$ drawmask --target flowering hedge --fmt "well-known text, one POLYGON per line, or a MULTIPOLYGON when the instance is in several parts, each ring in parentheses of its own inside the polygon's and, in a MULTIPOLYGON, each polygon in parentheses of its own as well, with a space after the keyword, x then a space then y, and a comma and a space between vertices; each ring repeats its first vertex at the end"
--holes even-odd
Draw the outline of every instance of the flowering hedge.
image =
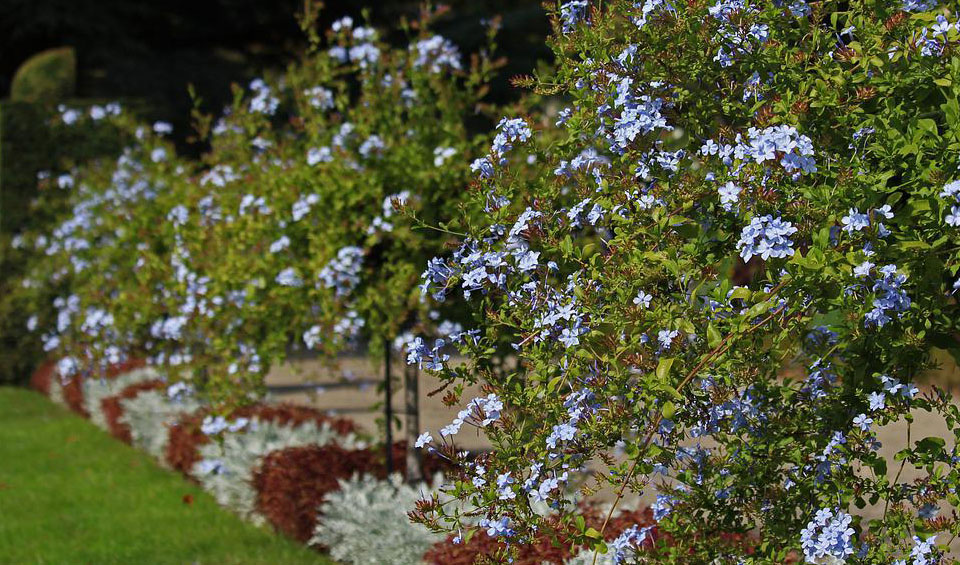
POLYGON ((322 36, 314 27, 317 10, 309 3, 301 23, 311 42, 308 52, 279 78, 254 80, 246 89, 237 88, 235 101, 218 119, 196 112, 198 138, 210 145, 200 163, 179 157, 165 137, 171 130, 167 123, 144 127, 114 103, 88 112, 62 107, 60 119, 66 127, 103 119, 117 124, 126 149, 116 161, 96 161, 61 177, 65 190, 71 190, 69 211, 51 233, 26 233, 18 240, 37 254, 19 292, 34 304, 29 329, 42 335, 46 350, 62 359, 57 370, 63 377, 98 375, 106 365, 132 356, 145 357, 158 366, 177 368, 171 376, 188 379, 217 404, 240 405, 250 402, 268 370, 292 349, 311 349, 331 355, 363 339, 376 348, 408 329, 456 331, 457 305, 450 303, 439 308, 420 300, 417 288, 421 266, 454 238, 444 223, 468 207, 460 204, 471 175, 465 159, 480 151, 480 139, 467 130, 467 120, 483 119, 485 83, 498 63, 490 59, 497 25, 491 24, 487 49, 467 60, 451 42, 430 32, 427 24, 436 14, 425 10, 423 20, 405 25, 411 43, 399 48, 385 44, 377 31, 344 17, 322 36), (54 312, 45 314, 44 300, 55 292, 54 312))
MULTIPOLYGON (((524 118, 503 119, 487 156, 473 162, 483 195, 514 203, 484 218, 466 218, 468 236, 456 252, 433 259, 424 275, 425 291, 437 299, 461 297, 474 306, 478 328, 458 345, 471 362, 449 367, 445 343, 414 342, 408 359, 455 383, 485 381, 489 391, 467 405, 450 426, 423 435, 418 444, 460 463, 461 473, 444 491, 480 511, 479 528, 500 541, 502 553, 516 552, 546 533, 619 562, 780 562, 795 554, 812 563, 935 563, 960 528, 956 515, 960 454, 950 438, 911 436, 910 421, 918 410, 940 415, 953 436, 959 436, 960 412, 943 390, 922 393, 910 382, 930 366, 933 345, 958 354, 960 227, 960 29, 955 10, 934 0, 788 1, 702 0, 574 1, 559 4, 551 45, 558 59, 555 74, 520 80, 539 92, 560 94, 571 102, 556 118, 569 136, 545 150, 530 148, 539 135, 524 118), (650 544, 650 526, 630 529, 608 541, 610 519, 623 497, 642 493, 657 497, 652 514, 663 540, 650 544), (581 484, 583 494, 608 493, 614 506, 599 525, 586 524, 565 491, 581 484), (452 442, 464 424, 481 429, 496 449, 480 461, 460 461, 452 442), (878 454, 877 427, 905 421, 906 437, 893 462, 878 454), (510 157, 533 153, 543 168, 537 180, 518 179, 510 157), (716 541, 723 531, 759 536, 752 556, 716 541), (491 353, 505 344, 516 351, 516 368, 501 375, 491 371, 491 353), (549 518, 531 509, 531 502, 546 502, 560 513, 549 518), (917 481, 900 480, 907 464, 923 472, 917 481)), ((425 503, 422 522, 441 531, 474 532, 460 506, 435 500, 425 503)))

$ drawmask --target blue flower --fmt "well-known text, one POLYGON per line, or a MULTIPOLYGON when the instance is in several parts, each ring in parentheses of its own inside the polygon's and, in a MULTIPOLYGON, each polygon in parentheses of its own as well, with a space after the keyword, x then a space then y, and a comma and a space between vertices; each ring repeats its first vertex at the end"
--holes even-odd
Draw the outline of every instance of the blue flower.
POLYGON ((870 222, 869 214, 860 213, 857 208, 850 208, 848 215, 843 217, 841 221, 845 229, 849 234, 853 234, 854 232, 869 228, 870 222))
POLYGON ((659 8, 668 10, 666 11, 676 11, 671 4, 666 0, 644 0, 642 4, 639 2, 634 2, 634 7, 640 7, 640 15, 632 18, 633 23, 641 30, 648 22, 648 18, 659 8))
POLYGON ((655 501, 650 507, 653 512, 653 516, 656 521, 660 521, 671 513, 677 501, 676 497, 666 494, 658 494, 655 501))
POLYGON ((492 145, 491 152, 497 156, 503 156, 512 149, 514 142, 524 142, 528 140, 532 134, 532 132, 525 120, 521 118, 514 118, 510 119, 503 117, 497 126, 498 133, 495 137, 492 145))
POLYGON ((585 0, 571 0, 561 5, 560 10, 560 17, 562 24, 562 33, 567 34, 574 30, 578 23, 583 20, 589 3, 585 0))
POLYGON ((446 343, 443 339, 436 339, 432 349, 428 347, 422 338, 417 337, 406 345, 407 351, 407 364, 417 364, 422 369, 425 365, 428 370, 439 371, 443 370, 445 362, 449 360, 449 355, 441 352, 446 343))
POLYGON ((743 260, 748 261, 754 256, 759 255, 764 261, 771 257, 782 258, 794 255, 793 241, 788 238, 798 230, 789 222, 767 215, 753 218, 748 226, 743 228, 738 244, 738 249, 743 260))
POLYGON ((335 294, 339 297, 346 296, 360 281, 359 274, 363 264, 363 250, 355 246, 346 246, 339 250, 336 257, 330 260, 319 273, 318 277, 325 287, 335 289, 335 294))
POLYGON ((417 54, 413 64, 414 68, 428 67, 431 73, 436 74, 445 69, 461 70, 459 50, 453 43, 439 35, 435 35, 429 38, 418 41, 409 48, 417 54))
POLYGON ((722 186, 718 190, 721 204, 724 209, 728 211, 732 210, 735 204, 739 203, 739 195, 741 191, 741 188, 731 181, 722 186))
POLYGON ((903 0, 902 8, 904 11, 913 12, 928 11, 936 8, 938 4, 938 0, 903 0))
POLYGON ((637 138, 659 129, 668 130, 674 129, 667 122, 661 111, 666 103, 661 98, 653 98, 647 95, 635 96, 631 95, 628 103, 624 98, 624 108, 620 116, 615 118, 612 132, 606 135, 611 150, 618 154, 623 154, 629 145, 637 138))
POLYGON ((289 267, 280 272, 275 278, 275 282, 282 286, 293 287, 299 287, 303 285, 303 282, 297 274, 295 268, 289 267))
POLYGON ((854 275, 860 278, 868 277, 875 264, 869 261, 864 261, 864 262, 855 267, 853 271, 854 275))
POLYGON ((365 158, 369 158, 373 154, 380 154, 385 147, 385 145, 381 137, 377 135, 371 135, 361 144, 358 150, 361 155, 365 158))
POLYGON ((933 565, 939 561, 935 545, 936 534, 922 541, 918 536, 913 536, 914 546, 911 551, 910 556, 911 560, 911 565, 933 565))
POLYGON ((279 99, 273 95, 270 87, 261 79, 256 79, 251 82, 249 86, 254 96, 249 103, 249 108, 251 112, 271 115, 275 113, 279 105, 279 99))
POLYGON ((474 160, 470 165, 471 171, 478 174, 482 178, 492 178, 494 171, 494 167, 492 161, 487 157, 482 157, 474 160))
POLYGON ((853 420, 853 424, 858 427, 864 432, 868 432, 873 421, 870 417, 865 414, 858 414, 853 420))
POLYGON ((960 227, 960 206, 953 205, 950 212, 945 218, 945 222, 949 225, 953 227, 960 227))
POLYGON ((885 408, 885 402, 886 398, 884 392, 873 392, 868 395, 869 408, 871 411, 882 410, 885 408))
POLYGON ((678 330, 666 330, 659 330, 657 339, 659 344, 662 349, 669 349, 671 346, 674 338, 676 338, 679 334, 678 330))
POLYGON ((633 304, 634 304, 643 308, 648 308, 652 300, 652 295, 649 294, 642 290, 640 290, 637 295, 633 300, 633 304))
POLYGON ((649 533, 653 528, 653 526, 648 526, 641 528, 636 525, 624 531, 616 538, 608 543, 609 555, 612 557, 613 565, 619 565, 631 557, 636 554, 638 548, 648 539, 649 533))
POLYGON ((898 273, 896 265, 885 265, 879 269, 880 277, 875 277, 872 291, 876 294, 873 303, 873 309, 865 315, 865 326, 872 326, 882 327, 892 319, 888 313, 893 312, 901 316, 910 308, 912 301, 902 288, 907 279, 906 275, 898 273))
POLYGON ((324 146, 319 148, 309 148, 307 154, 307 165, 314 166, 321 163, 331 162, 333 159, 332 153, 329 147, 324 146))
POLYGON ((493 520, 485 518, 480 520, 479 524, 481 528, 486 528, 486 533, 491 537, 509 537, 513 536, 515 532, 509 527, 510 522, 508 517, 502 517, 499 519, 493 519, 493 520))
POLYGON ((277 240, 271 244, 269 249, 270 253, 277 253, 283 250, 288 248, 291 242, 289 238, 285 234, 277 240))
POLYGON ((839 510, 821 509, 801 532, 801 546, 808 563, 825 563, 827 558, 833 558, 843 562, 846 558, 854 553, 853 542, 854 530, 850 526, 852 519, 850 515, 839 510))

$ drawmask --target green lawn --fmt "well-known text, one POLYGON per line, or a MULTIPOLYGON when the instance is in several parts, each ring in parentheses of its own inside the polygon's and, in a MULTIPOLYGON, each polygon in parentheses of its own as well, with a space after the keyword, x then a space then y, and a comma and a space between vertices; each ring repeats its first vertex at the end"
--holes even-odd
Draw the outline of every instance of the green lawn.
POLYGON ((210 496, 178 475, 159 467, 147 456, 113 439, 88 422, 31 391, 0 387, 0 563, 21 565, 32 564, 152 565, 157 564, 301 564, 330 565, 330 560, 289 540, 250 525, 218 507, 210 496))

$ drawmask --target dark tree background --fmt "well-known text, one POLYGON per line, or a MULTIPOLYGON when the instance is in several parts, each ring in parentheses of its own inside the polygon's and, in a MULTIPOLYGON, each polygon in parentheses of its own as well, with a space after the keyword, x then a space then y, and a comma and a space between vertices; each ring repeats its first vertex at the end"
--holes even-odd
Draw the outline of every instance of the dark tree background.
MULTIPOLYGON (((242 83, 270 68, 281 68, 303 48, 304 41, 295 18, 304 0, 0 0, 0 99, 8 94, 13 73, 24 60, 43 49, 67 45, 75 47, 78 59, 77 96, 95 98, 128 97, 144 99, 157 118, 173 122, 181 136, 186 132, 191 104, 185 85, 193 83, 207 111, 217 111, 230 100, 230 83, 242 83)), ((542 43, 550 26, 539 0, 453 0, 446 2, 453 10, 436 25, 436 31, 455 41, 465 54, 479 47, 484 40, 481 19, 501 14, 504 26, 500 37, 501 52, 510 62, 490 94, 495 101, 506 101, 515 95, 505 79, 514 74, 529 72, 550 55, 542 43)), ((366 8, 371 24, 394 34, 393 42, 405 40, 395 26, 401 17, 416 18, 421 3, 416 0, 330 0, 321 14, 323 26, 347 14, 363 22, 362 10, 366 8)))

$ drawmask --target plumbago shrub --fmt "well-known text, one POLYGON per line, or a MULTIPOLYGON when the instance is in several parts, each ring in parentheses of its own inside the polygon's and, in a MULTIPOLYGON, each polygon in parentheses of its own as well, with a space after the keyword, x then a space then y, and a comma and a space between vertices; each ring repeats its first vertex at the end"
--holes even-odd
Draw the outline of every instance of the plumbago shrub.
POLYGON ((57 368, 61 377, 70 377, 82 371, 104 377, 110 366, 122 362, 146 334, 137 324, 159 314, 136 306, 132 297, 151 291, 150 281, 156 276, 146 264, 147 259, 162 251, 162 239, 157 228, 163 224, 163 209, 182 197, 166 179, 183 171, 183 165, 168 159, 173 153, 172 145, 162 138, 168 126, 158 123, 155 130, 142 126, 116 102, 84 112, 62 106, 58 119, 62 128, 85 127, 87 121, 110 122, 118 133, 118 142, 126 148, 119 157, 94 160, 56 178, 56 193, 49 187, 39 193, 37 207, 49 210, 65 210, 49 233, 29 232, 20 235, 21 246, 31 249, 27 270, 13 294, 31 313, 26 329, 40 334, 44 349, 61 360, 57 368))
POLYGON ((413 343, 408 358, 454 384, 485 382, 485 395, 470 401, 450 426, 423 434, 417 444, 460 462, 461 473, 444 490, 482 512, 465 517, 457 505, 425 500, 413 515, 419 522, 466 537, 475 533, 467 518, 481 517, 480 529, 500 539, 505 554, 546 532, 617 562, 689 562, 936 563, 957 532, 958 410, 944 391, 920 392, 911 382, 930 365, 931 346, 957 351, 960 226, 960 34, 955 11, 934 1, 754 2, 747 0, 570 2, 559 5, 551 45, 557 57, 556 75, 519 81, 571 101, 556 119, 570 134, 544 152, 539 180, 519 180, 506 156, 521 153, 539 136, 524 117, 503 119, 488 155, 473 163, 483 193, 516 204, 468 222, 470 235, 455 252, 433 259, 424 275, 424 290, 439 300, 460 296, 473 305, 483 327, 460 344, 470 363, 449 367, 443 344, 413 343), (603 542, 611 517, 625 498, 643 493, 651 498, 655 527, 630 528, 614 540, 603 542), (604 521, 589 528, 566 491, 583 480, 580 494, 614 502, 604 521), (454 437, 465 426, 482 429, 495 449, 473 461, 459 459, 454 437), (877 428, 897 422, 905 430, 900 451, 890 460, 880 456, 877 428), (941 417, 954 438, 925 437, 910 426, 918 411, 941 417), (505 343, 516 351, 516 369, 502 373, 490 371, 490 355, 505 343), (751 547, 721 543, 722 534, 747 534, 751 547), (531 502, 552 504, 556 516, 533 512, 531 502), (915 467, 921 478, 900 479, 905 467, 915 467))
POLYGON ((291 344, 332 354, 361 338, 373 342, 374 348, 417 323, 435 325, 417 288, 421 266, 452 238, 444 229, 420 229, 422 224, 441 227, 455 212, 470 177, 464 158, 478 152, 479 140, 467 132, 465 121, 478 111, 486 79, 495 66, 486 56, 475 56, 470 67, 453 43, 426 30, 426 18, 408 47, 392 48, 379 41, 377 32, 345 18, 335 22, 324 45, 316 38, 311 53, 276 82, 255 81, 211 130, 212 151, 205 157, 207 169, 199 181, 204 188, 170 212, 179 244, 171 255, 181 272, 167 308, 181 320, 171 331, 159 327, 158 337, 178 347, 182 335, 195 334, 199 344, 189 351, 195 365, 203 367, 215 387, 220 382, 228 394, 235 392, 237 381, 256 384, 270 365, 283 357, 291 344))
POLYGON ((32 286, 42 286, 44 272, 63 282, 56 319, 38 322, 48 350, 62 358, 61 375, 89 374, 96 366, 136 354, 167 368, 172 378, 188 378, 216 404, 247 403, 271 365, 281 360, 291 348, 307 348, 331 355, 362 339, 377 346, 408 329, 456 331, 457 307, 452 301, 437 311, 420 298, 418 274, 428 258, 442 252, 453 236, 443 225, 454 215, 474 213, 459 205, 470 180, 469 159, 481 151, 481 139, 467 131, 466 123, 483 110, 484 84, 498 64, 490 59, 497 26, 491 25, 488 50, 467 60, 450 41, 428 31, 427 23, 439 13, 425 12, 422 21, 406 26, 411 43, 395 48, 380 41, 378 32, 343 17, 323 37, 314 29, 316 10, 311 7, 301 20, 311 48, 277 80, 254 80, 247 89, 237 88, 234 104, 217 120, 197 112, 198 132, 211 147, 199 163, 178 158, 161 137, 169 127, 135 128, 130 147, 116 163, 102 163, 75 173, 76 200, 71 214, 54 233, 34 238, 45 255, 33 272, 32 286))

